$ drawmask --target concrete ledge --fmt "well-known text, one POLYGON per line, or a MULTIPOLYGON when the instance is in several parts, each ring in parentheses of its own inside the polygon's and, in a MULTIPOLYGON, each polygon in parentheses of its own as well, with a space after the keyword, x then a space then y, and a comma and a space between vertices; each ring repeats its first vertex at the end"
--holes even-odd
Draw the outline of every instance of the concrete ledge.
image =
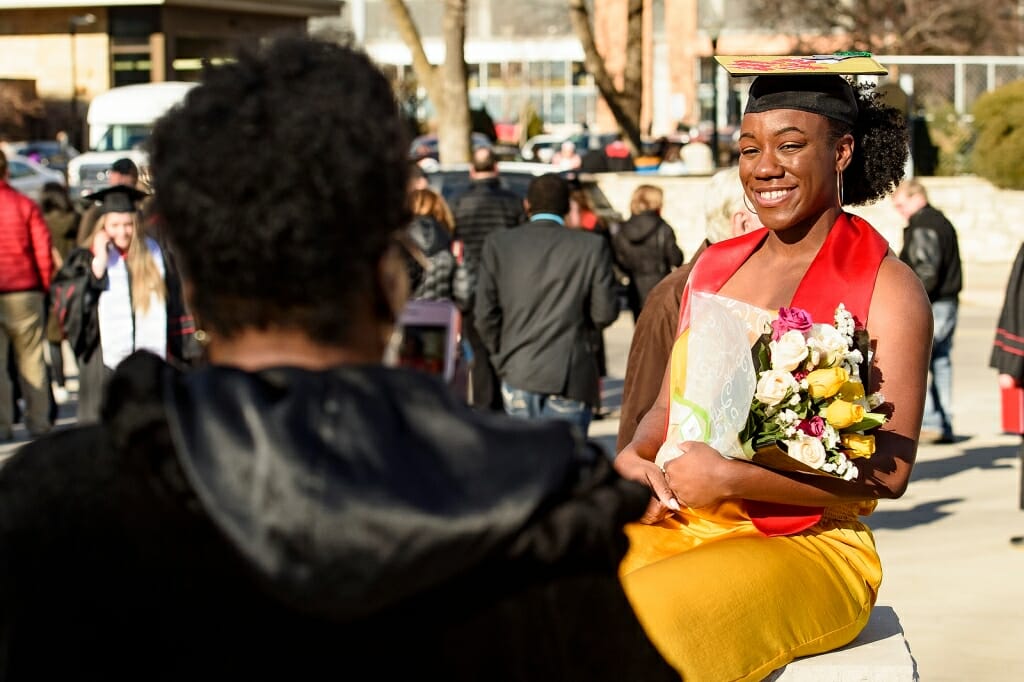
POLYGON ((919 682, 916 663, 912 656, 901 625, 895 612, 891 606, 876 605, 867 625, 860 635, 847 646, 827 653, 798 659, 768 676, 765 682, 919 682))

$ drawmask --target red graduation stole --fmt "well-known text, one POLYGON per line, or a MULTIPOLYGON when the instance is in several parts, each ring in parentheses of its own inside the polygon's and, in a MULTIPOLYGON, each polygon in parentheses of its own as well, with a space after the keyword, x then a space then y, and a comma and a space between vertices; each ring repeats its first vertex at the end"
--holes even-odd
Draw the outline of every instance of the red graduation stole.
MULTIPOLYGON (((889 243, 872 226, 860 217, 841 212, 797 289, 790 305, 808 310, 814 320, 832 320, 837 304, 842 302, 853 315, 858 326, 865 326, 879 266, 889 251, 889 243)), ((768 228, 761 229, 711 245, 697 262, 690 275, 680 302, 679 333, 689 324, 689 289, 716 293, 761 244, 767 236, 768 228)), ((812 526, 820 520, 824 508, 745 500, 744 508, 754 525, 766 536, 796 534, 812 526)))

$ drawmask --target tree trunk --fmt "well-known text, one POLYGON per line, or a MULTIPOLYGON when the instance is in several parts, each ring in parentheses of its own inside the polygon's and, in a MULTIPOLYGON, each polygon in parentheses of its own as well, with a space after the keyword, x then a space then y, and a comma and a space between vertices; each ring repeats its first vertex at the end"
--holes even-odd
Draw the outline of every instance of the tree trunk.
POLYGON ((467 0, 446 0, 443 24, 443 33, 446 49, 444 62, 441 68, 442 96, 439 109, 445 113, 440 118, 438 133, 440 163, 446 164, 470 161, 471 150, 468 87, 468 75, 464 57, 467 0))
POLYGON ((418 81, 422 84, 437 113, 438 121, 439 159, 441 163, 453 163, 469 161, 470 155, 470 121, 467 76, 464 54, 467 0, 445 0, 445 9, 443 22, 443 36, 446 48, 444 62, 440 69, 429 62, 422 44, 422 38, 403 0, 385 0, 402 38, 411 52, 413 69, 418 81))
POLYGON ((586 69, 595 79, 596 85, 635 156, 639 155, 641 144, 640 117, 642 100, 642 36, 644 0, 629 0, 627 15, 627 36, 626 63, 623 74, 623 86, 621 90, 616 88, 612 77, 608 72, 603 58, 597 49, 586 0, 568 0, 571 20, 584 51, 586 69))
POLYGON ((442 94, 436 67, 430 63, 423 48, 420 34, 403 0, 385 0, 394 20, 399 33, 411 53, 413 70, 417 79, 427 91, 427 95, 438 108, 442 106, 442 94))

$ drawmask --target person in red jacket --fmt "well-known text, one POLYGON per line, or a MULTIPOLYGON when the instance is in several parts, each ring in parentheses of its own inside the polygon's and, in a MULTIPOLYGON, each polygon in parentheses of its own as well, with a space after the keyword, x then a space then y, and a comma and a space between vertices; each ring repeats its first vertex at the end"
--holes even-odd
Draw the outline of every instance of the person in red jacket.
MULTIPOLYGON (((8 169, 6 156, 0 151, 0 368, 7 368, 8 352, 13 351, 26 405, 24 421, 30 436, 36 437, 50 430, 48 381, 43 349, 45 322, 44 302, 53 271, 52 244, 50 232, 36 203, 11 187, 7 181, 8 169)), ((0 374, 0 442, 12 439, 13 404, 12 388, 7 372, 3 370, 0 374)))

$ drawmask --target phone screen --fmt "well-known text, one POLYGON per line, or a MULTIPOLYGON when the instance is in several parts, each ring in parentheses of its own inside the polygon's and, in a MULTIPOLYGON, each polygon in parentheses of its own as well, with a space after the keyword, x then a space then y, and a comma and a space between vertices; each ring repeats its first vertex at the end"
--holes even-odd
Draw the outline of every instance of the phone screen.
POLYGON ((398 364, 407 367, 439 375, 444 375, 447 349, 449 328, 445 326, 411 325, 405 325, 402 329, 402 335, 398 350, 398 364))

